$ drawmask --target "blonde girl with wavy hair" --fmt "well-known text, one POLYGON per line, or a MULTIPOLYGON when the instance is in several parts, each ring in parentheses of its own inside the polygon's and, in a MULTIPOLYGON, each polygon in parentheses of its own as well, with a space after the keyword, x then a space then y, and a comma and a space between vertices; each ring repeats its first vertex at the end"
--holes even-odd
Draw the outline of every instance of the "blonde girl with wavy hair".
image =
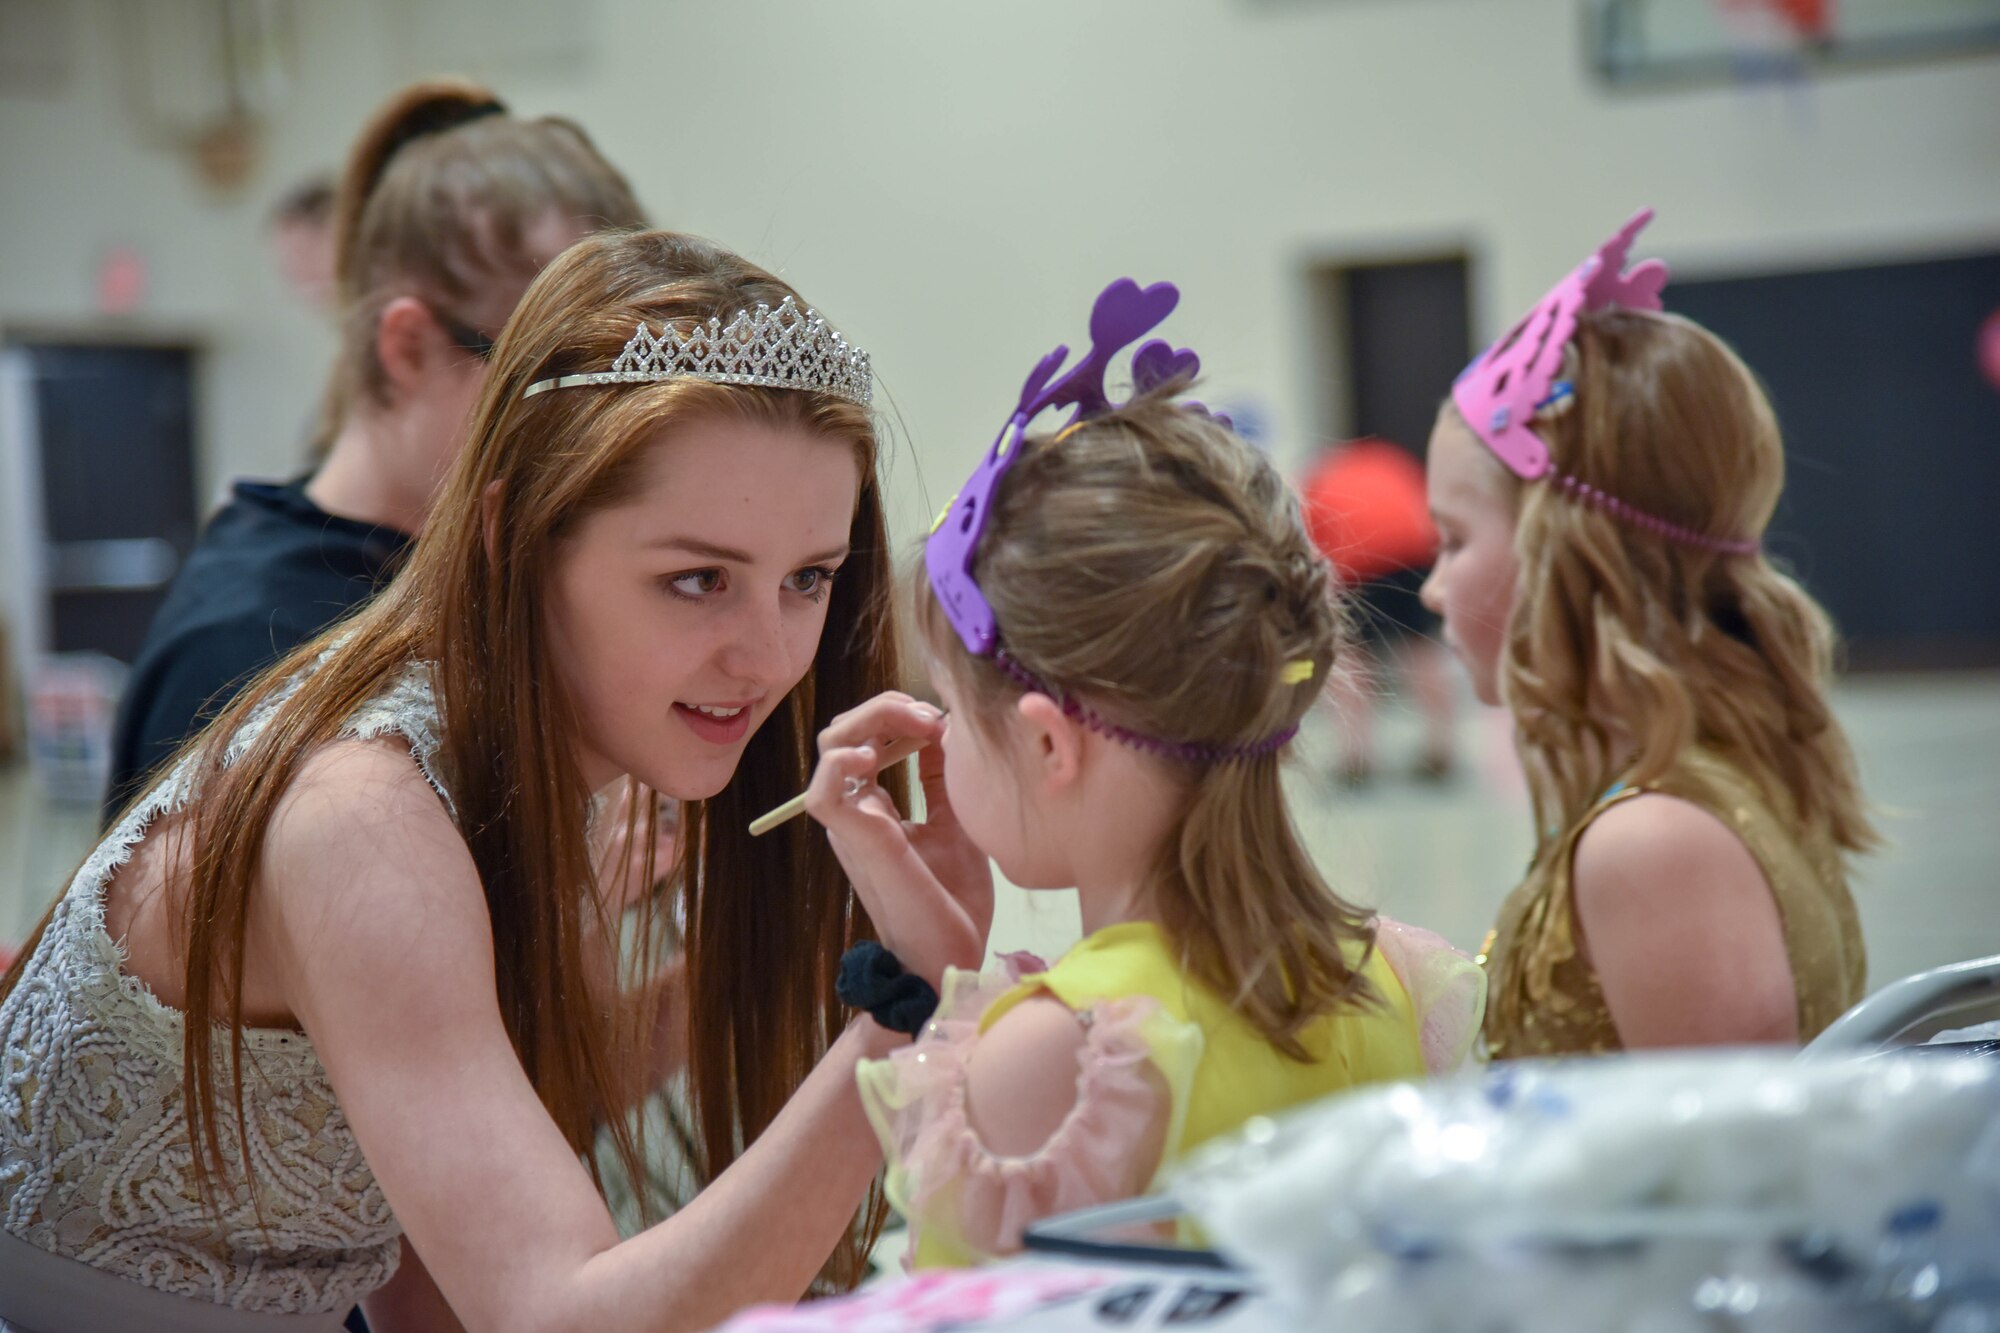
POLYGON ((1485 1037, 1496 1059, 1714 1043, 1804 1043, 1862 996, 1866 956, 1846 877, 1846 859, 1875 844, 1851 750, 1825 696, 1836 642, 1826 614, 1761 548, 1785 478, 1782 438, 1770 404, 1750 369, 1713 333, 1658 308, 1666 269, 1656 261, 1622 268, 1643 212, 1462 375, 1441 411, 1430 443, 1429 486, 1442 552, 1423 593, 1483 702, 1508 707, 1532 798, 1538 843, 1528 875, 1504 903, 1485 954, 1491 989, 1485 1037))
POLYGON ((944 996, 914 1047, 861 1069, 863 1094, 889 1162, 888 1194, 914 1225, 919 1265, 967 1263, 1010 1252, 1036 1218, 1145 1191, 1168 1163, 1254 1115, 1376 1080, 1414 1077, 1463 1056, 1475 1028, 1480 979, 1472 964, 1434 938, 1344 901, 1308 859, 1280 786, 1280 760, 1333 663, 1341 624, 1329 577, 1287 486, 1265 458, 1200 408, 1173 399, 1197 367, 1193 354, 1151 341, 1132 360, 1137 395, 1114 407, 1101 390, 1105 361, 1172 310, 1175 289, 1122 282, 1106 290, 1091 321, 1093 353, 1051 385, 1060 354, 1042 363, 987 462, 952 504, 928 544, 915 615, 946 720, 911 723, 907 733, 942 742, 924 752, 966 835, 1019 887, 1077 889, 1085 938, 1051 967, 1018 955, 989 979, 948 969, 978 965, 974 930, 940 930, 952 895, 929 874, 891 800, 873 782, 882 757, 875 744, 826 747, 808 799, 891 953, 872 957, 877 979, 912 976, 944 996), (1028 424, 1045 406, 1079 407, 1066 430, 1029 434, 1028 424))

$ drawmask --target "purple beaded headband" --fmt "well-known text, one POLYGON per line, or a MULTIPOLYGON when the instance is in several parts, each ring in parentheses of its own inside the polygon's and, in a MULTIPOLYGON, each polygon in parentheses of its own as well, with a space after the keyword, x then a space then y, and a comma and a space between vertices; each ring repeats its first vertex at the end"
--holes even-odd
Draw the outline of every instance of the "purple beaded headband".
MULTIPOLYGON (((1129 278, 1114 282, 1097 297, 1090 320, 1091 347, 1085 357, 1058 378, 1056 373, 1070 353, 1063 344, 1039 361, 1028 376, 1014 410, 971 478, 940 514, 925 545, 925 562, 930 585, 943 613, 971 655, 991 658, 1022 687, 1057 700, 1067 716, 1103 736, 1149 753, 1194 763, 1220 763, 1248 759, 1276 752, 1298 732, 1296 725, 1254 743, 1226 747, 1146 736, 1109 721, 1080 702, 1055 691, 1001 647, 997 619, 971 571, 999 483, 1019 455, 1030 423, 1049 407, 1072 406, 1075 410, 1065 429, 1113 409, 1103 381, 1113 356, 1162 323, 1178 304, 1179 290, 1166 281, 1143 288, 1129 278)), ((1154 338, 1137 348, 1131 362, 1135 397, 1199 372, 1199 359, 1193 351, 1154 338)))
POLYGON ((1291 740, 1300 729, 1296 724, 1262 740, 1236 746, 1217 746, 1194 742, 1178 742, 1143 734, 1112 722, 1070 697, 1058 695, 1002 648, 995 652, 996 663, 1012 678, 1028 690, 1049 695, 1073 721, 1112 740, 1157 756, 1197 764, 1227 763, 1275 753, 1291 740))
POLYGON ((1583 312, 1608 307, 1659 311, 1668 270, 1660 260, 1650 260, 1625 268, 1632 244, 1654 213, 1646 208, 1554 287, 1517 325, 1474 360, 1453 384, 1452 399, 1472 432, 1511 470, 1527 481, 1550 475, 1569 497, 1599 508, 1618 521, 1684 545, 1730 555, 1752 555, 1760 549, 1758 542, 1701 533, 1646 512, 1568 474, 1554 471, 1550 451, 1532 426, 1537 416, 1574 400, 1573 383, 1560 377, 1565 353, 1583 312))

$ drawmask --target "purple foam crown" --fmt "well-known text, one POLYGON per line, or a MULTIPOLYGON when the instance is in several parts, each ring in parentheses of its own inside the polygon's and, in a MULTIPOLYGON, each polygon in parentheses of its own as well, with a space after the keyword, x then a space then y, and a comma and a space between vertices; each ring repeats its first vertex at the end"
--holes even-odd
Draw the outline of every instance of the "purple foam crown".
MULTIPOLYGON (((1146 752, 1194 764, 1232 763, 1275 754, 1297 733, 1296 725, 1248 744, 1232 746, 1152 737, 1113 723, 1081 702, 1052 689, 1002 647, 995 613, 973 577, 972 567, 998 485, 1020 454, 1031 421, 1049 407, 1073 406, 1069 426, 1113 410, 1103 382, 1113 356, 1162 323, 1178 304, 1179 289, 1165 281, 1142 289, 1131 279, 1119 279, 1098 295, 1090 322, 1091 348, 1084 358, 1057 379, 1056 372, 1070 354, 1067 346, 1058 346, 1031 370, 1015 409, 968 482, 942 512, 926 544, 925 557, 930 584, 952 627, 973 656, 992 657, 1022 687, 1058 699, 1065 714, 1103 735, 1146 752)), ((1194 378, 1201 365, 1195 352, 1155 338, 1138 347, 1130 363, 1136 397, 1194 378)), ((1207 412, 1199 403, 1187 403, 1186 409, 1207 412)), ((1211 414, 1228 427, 1228 417, 1211 414)))
MULTIPOLYGON (((972 565, 998 485, 1019 454, 1019 446, 1033 420, 1050 407, 1074 406, 1068 426, 1112 410, 1104 381, 1113 356, 1165 321, 1179 303, 1177 286, 1166 281, 1143 288, 1127 277, 1111 284, 1096 299, 1090 321, 1091 346, 1085 357, 1057 379, 1056 373, 1070 353, 1066 344, 1055 349, 1036 364, 1025 382, 1017 406, 974 473, 942 513, 927 542, 925 556, 928 578, 943 610, 969 652, 976 656, 992 655, 1000 643, 996 617, 972 575, 972 565)), ((1136 395, 1147 393, 1181 376, 1192 377, 1200 368, 1196 353, 1155 339, 1137 348, 1131 363, 1136 395)))

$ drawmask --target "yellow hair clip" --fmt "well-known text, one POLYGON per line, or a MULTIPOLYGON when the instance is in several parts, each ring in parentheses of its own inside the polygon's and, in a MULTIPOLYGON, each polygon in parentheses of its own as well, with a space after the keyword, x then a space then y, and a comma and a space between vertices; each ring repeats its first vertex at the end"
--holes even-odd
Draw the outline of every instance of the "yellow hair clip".
POLYGON ((934 534, 941 528, 949 515, 958 498, 956 492, 940 511, 930 528, 930 532, 934 534))
POLYGON ((1316 664, 1308 659, 1300 659, 1286 663, 1282 670, 1281 678, 1286 685, 1295 685, 1310 680, 1316 675, 1316 664))

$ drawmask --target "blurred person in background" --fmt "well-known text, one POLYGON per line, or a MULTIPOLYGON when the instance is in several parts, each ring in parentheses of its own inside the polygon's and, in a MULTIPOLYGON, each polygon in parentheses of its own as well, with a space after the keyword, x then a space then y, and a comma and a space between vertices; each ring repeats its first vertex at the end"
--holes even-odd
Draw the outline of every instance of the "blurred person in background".
POLYGON ((271 211, 268 236, 281 274, 290 288, 300 299, 316 310, 330 310, 334 303, 336 259, 333 221, 337 190, 334 178, 315 175, 288 189, 271 211))
POLYGON ((1335 668, 1326 693, 1334 707, 1340 747, 1337 775, 1343 785, 1360 786, 1371 780, 1376 768, 1374 729, 1376 704, 1385 684, 1384 666, 1394 666, 1422 716, 1424 745, 1415 770, 1420 778, 1436 781, 1448 778, 1454 769, 1453 698, 1447 654, 1435 635, 1438 620, 1422 605, 1418 595, 1437 550, 1437 531, 1429 515, 1423 466, 1408 451, 1386 440, 1366 438, 1338 444, 1326 450, 1301 483, 1301 499, 1315 544, 1330 563, 1351 600, 1353 622, 1359 626, 1350 668, 1335 668))
POLYGON ((275 237, 289 277, 309 291, 315 218, 329 214, 340 344, 322 410, 323 460, 312 474, 279 485, 240 480, 180 571, 142 646, 120 705, 104 814, 107 826, 137 793, 147 775, 224 706, 254 674, 369 599, 389 577, 429 511, 442 478, 461 446, 468 415, 484 383, 493 340, 534 276, 554 256, 592 230, 643 226, 646 220, 626 180, 577 125, 555 117, 517 118, 490 91, 471 83, 441 79, 405 88, 377 111, 354 144, 333 199, 306 187, 279 207, 275 237))

